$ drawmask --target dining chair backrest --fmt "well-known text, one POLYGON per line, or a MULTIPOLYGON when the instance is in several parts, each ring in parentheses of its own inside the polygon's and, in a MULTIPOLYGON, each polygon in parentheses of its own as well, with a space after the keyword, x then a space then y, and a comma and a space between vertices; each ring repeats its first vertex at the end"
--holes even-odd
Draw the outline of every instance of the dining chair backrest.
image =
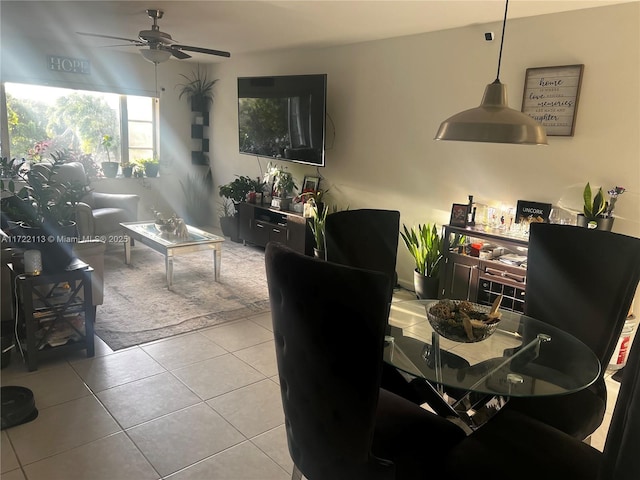
POLYGON ((615 233, 565 225, 535 223, 530 226, 525 310, 526 314, 555 326, 575 336, 592 349, 602 364, 606 366, 614 350, 626 318, 640 278, 640 239, 615 233))
POLYGON ((389 283, 386 292, 386 300, 390 303, 396 281, 396 265, 399 235, 400 212, 391 210, 373 209, 358 209, 341 211, 329 214, 326 219, 325 228, 325 244, 326 260, 341 264, 381 272, 387 276, 389 283))
POLYGON ((640 457, 637 452, 640 444, 640 340, 636 340, 632 345, 624 372, 620 388, 605 443, 602 462, 600 467, 599 480, 635 480, 640 479, 640 457))
POLYGON ((353 268, 301 255, 285 246, 271 242, 266 247, 265 260, 277 361, 289 451, 296 467, 309 479, 378 478, 373 472, 385 467, 371 453, 380 383, 385 323, 387 278, 382 273, 353 268))

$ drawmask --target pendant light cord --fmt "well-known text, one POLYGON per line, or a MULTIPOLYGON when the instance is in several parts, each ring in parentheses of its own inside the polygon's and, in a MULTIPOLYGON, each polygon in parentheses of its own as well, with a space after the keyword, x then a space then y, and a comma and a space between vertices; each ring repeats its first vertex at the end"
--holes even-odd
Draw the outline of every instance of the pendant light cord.
POLYGON ((501 60, 503 48, 506 25, 508 6, 509 0, 506 0, 505 12, 504 15, 501 40, 499 55, 497 73, 496 80, 499 84, 500 66, 501 68, 501 60))

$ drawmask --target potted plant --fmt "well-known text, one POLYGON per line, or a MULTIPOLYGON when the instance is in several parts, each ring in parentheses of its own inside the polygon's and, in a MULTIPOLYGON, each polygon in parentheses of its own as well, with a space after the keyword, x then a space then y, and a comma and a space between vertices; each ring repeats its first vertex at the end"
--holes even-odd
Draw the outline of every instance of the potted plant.
POLYGON ((24 249, 37 249, 41 251, 44 271, 58 271, 70 263, 72 247, 77 237, 75 218, 76 206, 90 190, 89 186, 78 181, 71 182, 58 180, 57 173, 63 163, 53 155, 53 163, 43 162, 33 166, 29 171, 17 174, 24 184, 18 191, 13 180, 0 180, 0 189, 6 195, 1 201, 3 225, 14 239, 18 239, 24 249))
POLYGON ((179 100, 185 95, 191 102, 191 109, 195 112, 206 112, 213 99, 213 87, 217 80, 208 78, 206 70, 200 68, 199 63, 197 69, 193 71, 190 76, 182 74, 179 74, 185 79, 185 83, 178 84, 177 86, 181 87, 179 95, 179 100))
POLYGON ((413 257, 415 262, 414 277, 414 286, 416 294, 419 299, 434 298, 438 297, 439 278, 440 262, 443 258, 442 247, 442 239, 434 222, 433 226, 429 224, 419 225, 410 230, 403 224, 404 232, 400 232, 402 238, 410 253, 413 257))
POLYGON ((132 163, 128 162, 123 162, 120 164, 123 175, 126 178, 131 178, 133 174, 134 165, 132 163))
POLYGON ((247 176, 238 175, 232 182, 219 186, 219 196, 223 198, 222 210, 220 220, 220 225, 224 235, 230 237, 232 241, 239 241, 239 219, 237 205, 242 202, 246 201, 248 194, 257 188, 261 188, 261 184, 247 176))
POLYGON ((322 259, 326 259, 325 252, 325 225, 328 212, 328 205, 323 203, 321 204, 317 203, 312 197, 309 201, 311 205, 312 212, 310 226, 314 240, 314 256, 322 259))
POLYGON ((208 224, 211 215, 209 199, 210 195, 210 188, 206 176, 197 174, 189 174, 184 181, 180 180, 181 187, 185 196, 185 204, 187 223, 197 226, 208 224))
POLYGON ((159 170, 159 160, 156 158, 144 158, 137 161, 138 164, 144 172, 147 177, 157 177, 159 170))
POLYGON ((272 184, 273 197, 270 205, 274 208, 282 210, 287 210, 290 204, 291 200, 290 196, 297 187, 295 184, 292 174, 281 167, 273 165, 269 163, 263 180, 267 183, 271 182, 272 184))
POLYGON ((585 187, 583 193, 584 206, 583 207, 583 213, 577 215, 577 225, 585 228, 610 231, 614 222, 613 212, 618 196, 625 192, 625 188, 617 186, 608 191, 610 197, 609 201, 606 201, 601 186, 594 196, 589 181, 585 187))
POLYGON ((110 153, 111 149, 115 146, 115 142, 114 138, 110 135, 103 135, 101 142, 101 146, 105 149, 107 155, 108 161, 100 163, 105 176, 111 178, 115 178, 117 174, 119 165, 117 161, 111 161, 110 157, 110 153))

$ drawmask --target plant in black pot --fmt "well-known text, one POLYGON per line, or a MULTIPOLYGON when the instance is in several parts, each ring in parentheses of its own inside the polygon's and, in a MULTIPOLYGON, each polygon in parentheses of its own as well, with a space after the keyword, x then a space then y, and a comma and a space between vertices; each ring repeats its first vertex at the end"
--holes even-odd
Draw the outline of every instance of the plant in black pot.
POLYGON ((145 158, 137 160, 137 162, 140 167, 144 172, 145 175, 150 178, 157 177, 159 170, 159 160, 156 158, 145 158))
POLYGON ((232 241, 240 241, 239 236, 239 222, 237 205, 246 200, 249 193, 261 190, 262 185, 259 181, 254 180, 247 176, 239 176, 231 182, 226 184, 220 185, 219 190, 220 197, 224 198, 220 220, 220 225, 224 235, 230 237, 232 241))
POLYGON ((410 253, 413 257, 415 262, 414 277, 414 286, 417 297, 421 299, 437 298, 438 296, 440 263, 443 257, 442 251, 443 247, 442 239, 435 224, 426 224, 411 228, 410 230, 403 224, 404 232, 400 232, 402 238, 410 253))
POLYGON ((186 81, 176 86, 180 87, 179 100, 185 95, 191 102, 191 109, 195 112, 207 112, 213 99, 213 87, 218 79, 209 79, 205 69, 201 69, 199 63, 197 69, 192 71, 190 76, 182 74, 180 74, 186 81))
POLYGON ((212 186, 207 179, 207 176, 194 173, 187 175, 184 181, 180 180, 180 184, 185 196, 185 210, 187 223, 192 225, 199 226, 205 225, 210 223, 211 210, 210 207, 210 197, 212 186))
POLYGON ((625 188, 617 186, 608 191, 610 199, 606 202, 601 186, 594 196, 589 181, 585 187, 583 193, 584 206, 583 207, 583 213, 577 215, 577 222, 578 226, 594 229, 611 231, 614 219, 613 212, 618 196, 625 192, 625 188))
POLYGON ((329 210, 328 205, 324 203, 316 202, 314 198, 310 198, 308 201, 310 202, 312 211, 310 225, 314 240, 314 256, 317 258, 326 259, 325 246, 325 230, 326 218, 329 210))
POLYGON ((108 161, 100 163, 105 176, 111 178, 115 178, 118 171, 119 163, 115 161, 111 161, 110 154, 116 143, 114 138, 110 135, 103 135, 101 142, 101 145, 104 149, 107 155, 108 161))
POLYGON ((72 248, 77 239, 75 219, 76 206, 90 190, 89 185, 76 181, 61 181, 57 174, 63 163, 53 155, 53 163, 43 162, 32 166, 30 170, 19 175, 24 185, 16 191, 16 182, 0 180, 0 188, 6 196, 1 200, 3 227, 10 234, 11 242, 24 249, 36 249, 41 251, 44 272, 53 272, 61 270, 69 264, 72 258, 72 248))

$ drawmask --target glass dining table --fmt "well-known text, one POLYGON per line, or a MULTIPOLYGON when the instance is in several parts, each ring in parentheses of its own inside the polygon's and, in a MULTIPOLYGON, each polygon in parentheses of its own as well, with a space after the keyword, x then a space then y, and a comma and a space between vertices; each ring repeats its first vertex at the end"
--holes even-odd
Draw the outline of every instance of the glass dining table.
POLYGON ((448 340, 434 331, 427 317, 427 310, 438 300, 410 300, 392 302, 389 320, 391 330, 385 340, 384 361, 399 370, 408 379, 424 380, 423 385, 432 395, 429 404, 437 413, 461 418, 471 429, 476 428, 503 406, 510 397, 530 397, 568 394, 586 388, 598 378, 601 368, 599 360, 589 347, 573 336, 548 324, 522 314, 500 309, 501 318, 496 332, 482 341, 470 343, 448 340))

